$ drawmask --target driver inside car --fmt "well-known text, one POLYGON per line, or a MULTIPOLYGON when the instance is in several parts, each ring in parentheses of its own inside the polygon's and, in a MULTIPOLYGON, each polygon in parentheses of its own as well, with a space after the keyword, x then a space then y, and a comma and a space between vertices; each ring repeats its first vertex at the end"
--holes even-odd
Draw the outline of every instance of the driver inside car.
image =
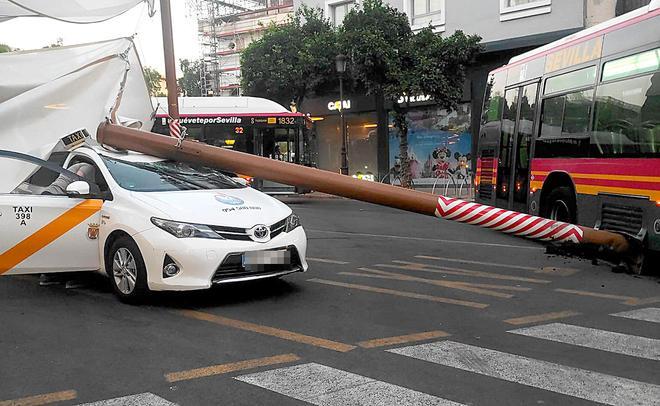
MULTIPOLYGON (((70 171, 81 177, 91 185, 95 183, 95 169, 93 165, 83 162, 82 162, 71 165, 68 169, 70 171)), ((66 195, 66 187, 74 181, 68 176, 62 174, 57 177, 55 181, 42 192, 42 194, 53 195, 66 195)))

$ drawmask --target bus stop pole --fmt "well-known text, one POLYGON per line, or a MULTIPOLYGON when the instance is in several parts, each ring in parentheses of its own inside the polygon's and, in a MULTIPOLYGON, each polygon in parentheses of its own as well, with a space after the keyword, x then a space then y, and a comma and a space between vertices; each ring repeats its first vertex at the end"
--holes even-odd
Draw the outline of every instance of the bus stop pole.
POLYGON ((335 173, 212 146, 199 142, 185 140, 181 141, 174 138, 103 122, 98 128, 97 139, 101 144, 125 150, 135 151, 172 160, 205 165, 286 184, 297 186, 335 195, 479 226, 526 238, 550 242, 584 244, 591 244, 607 248, 615 253, 634 258, 634 248, 625 236, 621 234, 575 225, 452 198, 430 194, 379 183, 370 182, 335 173))

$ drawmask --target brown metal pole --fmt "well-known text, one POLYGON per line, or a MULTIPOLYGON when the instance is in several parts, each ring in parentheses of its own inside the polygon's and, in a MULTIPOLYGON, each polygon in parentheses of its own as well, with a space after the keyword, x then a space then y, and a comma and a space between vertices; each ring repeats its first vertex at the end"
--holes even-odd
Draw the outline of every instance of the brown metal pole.
POLYGON ((628 240, 620 234, 559 222, 488 206, 378 183, 363 181, 348 176, 212 146, 197 142, 177 139, 103 122, 97 131, 97 140, 102 144, 183 162, 206 165, 247 175, 363 201, 494 229, 511 234, 544 241, 568 242, 594 244, 607 247, 615 252, 625 254, 631 249, 628 240))
POLYGON ((178 96, 178 91, 176 77, 176 65, 174 52, 172 26, 170 0, 160 0, 161 12, 161 21, 163 41, 165 65, 165 71, 167 91, 168 109, 169 115, 174 119, 179 119, 178 96))

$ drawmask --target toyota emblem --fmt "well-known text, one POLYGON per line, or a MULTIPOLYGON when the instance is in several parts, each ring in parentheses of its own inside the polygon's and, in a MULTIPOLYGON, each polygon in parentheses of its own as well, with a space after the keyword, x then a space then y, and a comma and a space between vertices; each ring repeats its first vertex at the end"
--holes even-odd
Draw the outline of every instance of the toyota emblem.
POLYGON ((268 227, 264 225, 257 225, 252 228, 252 232, 251 234, 254 240, 257 241, 266 241, 269 239, 269 235, 270 231, 268 227))

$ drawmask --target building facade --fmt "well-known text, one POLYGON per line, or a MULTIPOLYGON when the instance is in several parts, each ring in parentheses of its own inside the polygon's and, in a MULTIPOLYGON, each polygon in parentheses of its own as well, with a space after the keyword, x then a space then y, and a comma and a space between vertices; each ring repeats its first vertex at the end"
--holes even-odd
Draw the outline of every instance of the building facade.
POLYGON ((265 29, 272 24, 281 24, 287 21, 293 10, 293 0, 197 0, 198 31, 203 54, 201 74, 201 96, 238 96, 242 94, 240 86, 241 75, 240 62, 240 53, 252 42, 261 38, 265 29))
MULTIPOLYGON (((414 99, 414 110, 410 113, 409 150, 416 184, 428 182, 447 169, 454 171, 470 165, 470 156, 476 145, 475 131, 478 127, 482 101, 488 72, 507 63, 510 58, 647 4, 651 0, 387 0, 389 4, 406 13, 414 30, 431 25, 436 32, 449 35, 457 30, 481 36, 484 51, 469 71, 463 94, 463 100, 456 111, 448 112, 440 109, 424 97, 414 99)), ((396 163, 398 151, 398 138, 391 127, 387 104, 360 95, 347 95, 344 109, 349 137, 349 171, 351 175, 368 172, 381 180, 396 163)), ((315 116, 320 168, 338 172, 341 139, 338 118, 338 94, 324 98, 307 100, 298 110, 315 116)), ((323 9, 333 24, 340 25, 344 17, 361 0, 294 0, 294 6, 298 7, 302 4, 323 9)))

